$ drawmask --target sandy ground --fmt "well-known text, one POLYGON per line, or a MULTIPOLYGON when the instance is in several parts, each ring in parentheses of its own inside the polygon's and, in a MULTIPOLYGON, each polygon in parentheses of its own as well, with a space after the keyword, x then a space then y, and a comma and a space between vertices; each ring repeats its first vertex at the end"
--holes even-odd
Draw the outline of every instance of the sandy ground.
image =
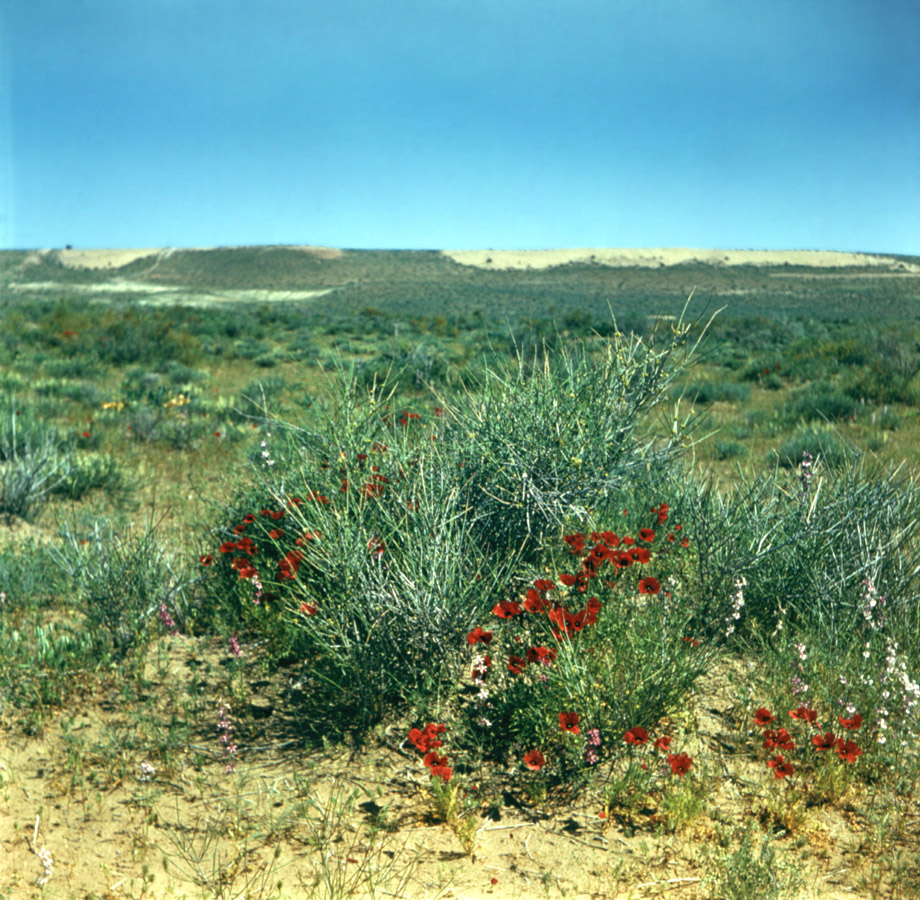
POLYGON ((629 249, 621 248, 582 248, 577 249, 523 250, 444 250, 444 254, 459 264, 492 269, 538 269, 574 263, 592 263, 614 267, 655 267, 699 263, 721 266, 755 265, 764 266, 794 265, 824 268, 831 267, 870 266, 920 272, 920 266, 912 265, 888 256, 854 253, 800 250, 778 251, 736 250, 715 250, 684 248, 629 249))
POLYGON ((166 286, 126 280, 115 280, 106 282, 87 284, 75 284, 51 281, 11 283, 7 286, 9 290, 23 292, 59 292, 93 294, 124 293, 144 295, 144 302, 149 305, 166 305, 178 303, 189 305, 204 305, 219 301, 266 302, 313 299, 332 292, 332 288, 313 290, 283 290, 253 289, 200 291, 179 286, 166 286))
MULTIPOLYGON (((241 694, 231 714, 238 751, 235 771, 227 774, 214 726, 219 687, 207 675, 221 670, 223 643, 181 637, 160 639, 148 654, 145 675, 149 697, 127 706, 115 686, 48 716, 40 733, 30 736, 0 727, 0 897, 54 900, 127 900, 137 898, 271 897, 273 884, 283 883, 280 897, 395 897, 413 900, 624 900, 666 895, 671 900, 711 900, 705 881, 719 828, 739 825, 751 807, 750 787, 764 783, 763 766, 748 760, 725 778, 724 737, 732 702, 724 669, 704 679, 698 715, 699 741, 687 745, 711 783, 707 812, 678 835, 656 826, 650 809, 627 819, 600 820, 597 801, 553 802, 538 810, 501 801, 475 814, 472 854, 468 856, 453 830, 434 816, 427 773, 398 725, 380 730, 376 739, 360 748, 295 749, 297 706, 284 687, 285 677, 259 683, 259 718, 245 716, 254 696, 241 694), (190 744, 177 747, 168 736, 177 715, 197 721, 190 744), (43 887, 42 849, 51 854, 53 872, 43 887), (154 765, 149 776, 141 769, 144 762, 154 765)), ((852 897, 862 830, 838 810, 814 809, 798 843, 777 837, 774 845, 786 865, 801 864, 801 900, 841 900, 852 897), (809 862, 802 866, 801 848, 808 847, 809 862)))
MULTIPOLYGON (((168 257, 178 249, 199 251, 217 249, 213 247, 197 247, 193 248, 146 248, 124 249, 48 249, 36 251, 28 256, 25 261, 26 265, 38 263, 45 259, 56 259, 67 268, 100 269, 119 268, 140 259, 154 257, 156 261, 168 257)), ((293 245, 287 248, 304 252, 326 259, 337 258, 343 254, 340 249, 321 246, 305 245, 293 245)), ((263 249, 274 249, 272 246, 263 249)))

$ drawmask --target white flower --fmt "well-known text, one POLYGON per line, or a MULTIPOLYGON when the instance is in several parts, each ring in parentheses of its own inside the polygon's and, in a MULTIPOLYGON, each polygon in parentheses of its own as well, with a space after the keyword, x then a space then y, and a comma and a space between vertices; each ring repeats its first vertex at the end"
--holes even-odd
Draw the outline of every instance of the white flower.
POLYGON ((49 881, 52 876, 54 871, 52 854, 44 845, 37 854, 44 868, 44 874, 38 880, 38 885, 43 887, 49 881))

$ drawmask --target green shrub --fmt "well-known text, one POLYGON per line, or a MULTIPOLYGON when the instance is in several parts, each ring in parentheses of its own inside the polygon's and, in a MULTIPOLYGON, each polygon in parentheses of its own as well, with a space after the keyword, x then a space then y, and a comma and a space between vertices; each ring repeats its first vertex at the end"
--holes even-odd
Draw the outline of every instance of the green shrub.
POLYGON ((92 491, 101 489, 114 501, 124 504, 134 489, 134 485, 124 470, 113 456, 96 452, 78 452, 73 455, 69 470, 63 480, 54 487, 52 493, 73 500, 79 500, 92 491))
POLYGON ((0 421, 0 515, 13 516, 29 519, 36 515, 52 493, 64 483, 70 472, 72 464, 72 453, 55 429, 45 425, 33 414, 33 407, 19 408, 14 397, 7 402, 0 421))
POLYGON ((118 657, 122 657, 145 641, 151 622, 164 609, 178 623, 183 623, 190 615, 189 588, 192 582, 170 552, 161 544, 154 525, 147 524, 141 529, 130 529, 118 534, 107 521, 95 521, 91 531, 78 531, 65 522, 61 527, 61 544, 50 549, 53 559, 75 587, 70 604, 84 616, 86 630, 118 657))
POLYGON ((803 453, 807 451, 814 457, 820 459, 825 466, 832 468, 843 466, 846 462, 855 458, 857 450, 848 446, 832 431, 820 428, 800 428, 777 449, 774 457, 783 468, 793 468, 801 462, 803 453))
POLYGON ((713 453, 716 459, 721 461, 739 458, 747 455, 748 449, 745 445, 733 440, 722 440, 713 442, 713 453))
POLYGON ((68 582, 51 562, 46 545, 33 539, 17 541, 0 549, 0 588, 4 595, 0 616, 12 609, 27 609, 47 606, 55 596, 64 592, 68 582))
POLYGON ((743 477, 731 494, 719 494, 709 485, 688 485, 681 501, 684 522, 692 523, 690 537, 699 554, 692 575, 705 625, 711 633, 773 632, 781 613, 789 624, 803 621, 815 623, 831 642, 840 640, 853 626, 850 616, 865 580, 870 577, 880 593, 892 599, 891 614, 917 626, 917 599, 920 592, 920 544, 915 538, 920 522, 920 486, 897 470, 882 470, 860 460, 829 469, 817 463, 807 492, 801 480, 783 479, 780 472, 754 479, 743 477), (746 578, 742 606, 735 609, 735 578, 746 578))
POLYGON ((782 409, 781 415, 789 422, 801 421, 810 422, 817 420, 829 421, 838 421, 850 418, 854 413, 855 405, 852 399, 827 382, 818 382, 810 385, 788 400, 782 409))
POLYGON ((277 652, 297 652, 310 660, 309 674, 316 702, 343 705, 364 726, 386 710, 450 685, 464 634, 502 596, 516 567, 540 558, 546 537, 666 468, 677 446, 644 437, 645 415, 656 408, 671 386, 677 366, 674 355, 686 335, 679 329, 660 348, 617 336, 597 360, 582 347, 562 351, 542 369, 532 370, 523 362, 487 373, 449 408, 417 413, 396 403, 392 388, 376 385, 368 391, 354 371, 344 371, 331 399, 308 408, 300 425, 269 422, 263 444, 250 455, 250 472, 239 480, 237 496, 214 531, 206 580, 207 603, 221 622, 254 628, 266 635, 277 652))
POLYGON ((724 381, 719 382, 694 382, 676 391, 677 396, 686 398, 694 403, 705 405, 715 402, 742 403, 746 402, 750 396, 750 386, 724 381))

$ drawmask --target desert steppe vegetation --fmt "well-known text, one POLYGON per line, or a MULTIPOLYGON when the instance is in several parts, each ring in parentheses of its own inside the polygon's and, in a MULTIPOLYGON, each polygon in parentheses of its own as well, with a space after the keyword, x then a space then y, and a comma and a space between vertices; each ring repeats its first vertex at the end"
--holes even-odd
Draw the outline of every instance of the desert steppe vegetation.
POLYGON ((635 260, 583 251, 570 258, 268 247, 196 250, 0 252, 0 898, 533 898, 906 898, 920 896, 920 814, 917 804, 920 698, 920 259, 661 255, 635 260))

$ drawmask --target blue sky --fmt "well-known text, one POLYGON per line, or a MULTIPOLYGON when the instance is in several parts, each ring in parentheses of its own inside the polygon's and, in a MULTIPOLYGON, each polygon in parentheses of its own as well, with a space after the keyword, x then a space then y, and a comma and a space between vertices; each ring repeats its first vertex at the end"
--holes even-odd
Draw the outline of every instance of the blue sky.
POLYGON ((344 247, 409 248, 690 247, 858 250, 920 254, 920 2, 911 0, 333 0, 0 0, 0 247, 106 247, 316 243, 344 247))

